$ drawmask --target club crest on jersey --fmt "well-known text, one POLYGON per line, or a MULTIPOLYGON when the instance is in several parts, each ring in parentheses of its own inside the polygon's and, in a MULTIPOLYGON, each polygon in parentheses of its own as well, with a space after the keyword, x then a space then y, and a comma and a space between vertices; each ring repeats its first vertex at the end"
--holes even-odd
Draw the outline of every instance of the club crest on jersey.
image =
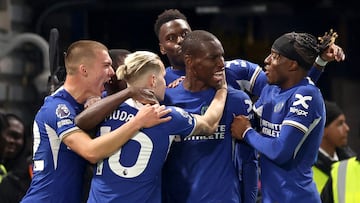
POLYGON ((278 103, 274 106, 274 110, 272 111, 276 112, 280 112, 284 105, 284 102, 280 102, 282 103, 278 103))
POLYGON ((63 119, 61 118, 65 118, 69 116, 70 114, 70 112, 68 108, 65 104, 60 104, 57 106, 56 113, 57 117, 63 119))
POLYGON ((305 102, 310 101, 312 100, 312 96, 302 96, 301 94, 297 94, 296 93, 295 98, 299 100, 295 100, 297 101, 293 102, 293 106, 302 105, 303 108, 308 109, 309 107, 309 105, 305 102))

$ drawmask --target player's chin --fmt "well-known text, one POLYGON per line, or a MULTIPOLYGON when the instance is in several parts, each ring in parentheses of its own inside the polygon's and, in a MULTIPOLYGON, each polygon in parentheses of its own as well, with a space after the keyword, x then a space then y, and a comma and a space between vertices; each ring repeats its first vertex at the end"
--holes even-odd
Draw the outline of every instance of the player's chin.
POLYGON ((219 81, 214 81, 214 83, 210 86, 216 89, 220 89, 221 88, 223 83, 222 80, 217 80, 219 81))

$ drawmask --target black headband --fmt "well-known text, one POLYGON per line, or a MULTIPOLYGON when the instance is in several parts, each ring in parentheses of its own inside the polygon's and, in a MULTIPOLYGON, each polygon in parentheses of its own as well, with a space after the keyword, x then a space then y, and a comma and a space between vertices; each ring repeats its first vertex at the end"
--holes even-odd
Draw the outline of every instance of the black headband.
POLYGON ((278 53, 283 56, 284 56, 289 59, 296 61, 301 66, 305 68, 310 67, 311 67, 312 64, 307 63, 303 58, 296 50, 294 44, 295 46, 296 41, 296 37, 298 37, 298 33, 292 32, 293 33, 288 33, 281 36, 273 42, 272 49, 273 49, 278 53))

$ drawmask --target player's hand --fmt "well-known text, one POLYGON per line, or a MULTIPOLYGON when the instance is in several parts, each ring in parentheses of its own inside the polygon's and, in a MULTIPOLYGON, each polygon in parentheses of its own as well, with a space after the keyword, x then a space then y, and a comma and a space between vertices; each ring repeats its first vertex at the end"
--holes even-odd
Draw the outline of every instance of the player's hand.
POLYGON ((233 121, 231 125, 231 132, 233 137, 237 139, 242 140, 243 139, 243 135, 246 130, 246 129, 251 128, 251 126, 250 122, 246 116, 242 115, 237 115, 239 116, 235 116, 233 121))
POLYGON ((100 100, 101 100, 101 97, 97 96, 93 96, 95 97, 89 97, 86 101, 84 105, 84 109, 88 108, 90 106, 100 100))
POLYGON ((163 105, 156 104, 154 105, 147 104, 140 108, 140 109, 134 118, 134 119, 138 119, 138 121, 142 123, 141 124, 142 128, 149 128, 156 125, 166 122, 170 121, 172 118, 171 116, 165 116, 172 111, 170 110, 172 109, 167 108, 163 105))
POLYGON ((335 60, 336 61, 338 62, 346 60, 345 59, 345 54, 342 48, 339 46, 335 44, 331 44, 321 55, 320 57, 325 61, 326 61, 330 62, 335 60))

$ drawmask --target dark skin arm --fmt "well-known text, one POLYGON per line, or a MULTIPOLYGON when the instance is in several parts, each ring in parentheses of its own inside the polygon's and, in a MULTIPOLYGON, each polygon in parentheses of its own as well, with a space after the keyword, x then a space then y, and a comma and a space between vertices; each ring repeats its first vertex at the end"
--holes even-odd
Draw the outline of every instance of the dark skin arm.
POLYGON ((154 96, 149 90, 135 87, 128 87, 128 88, 106 97, 94 103, 89 106, 75 118, 75 122, 81 129, 86 130, 90 130, 94 128, 122 103, 129 98, 133 98, 139 101, 144 101, 144 103, 152 104, 159 103, 154 96))
MULTIPOLYGON (((338 61, 336 62, 344 61, 345 59, 345 54, 342 48, 335 44, 330 44, 328 48, 322 53, 320 57, 325 61, 331 62, 332 61, 338 61)), ((320 70, 321 71, 323 71, 324 67, 319 65, 320 64, 314 63, 314 67, 320 70)))

